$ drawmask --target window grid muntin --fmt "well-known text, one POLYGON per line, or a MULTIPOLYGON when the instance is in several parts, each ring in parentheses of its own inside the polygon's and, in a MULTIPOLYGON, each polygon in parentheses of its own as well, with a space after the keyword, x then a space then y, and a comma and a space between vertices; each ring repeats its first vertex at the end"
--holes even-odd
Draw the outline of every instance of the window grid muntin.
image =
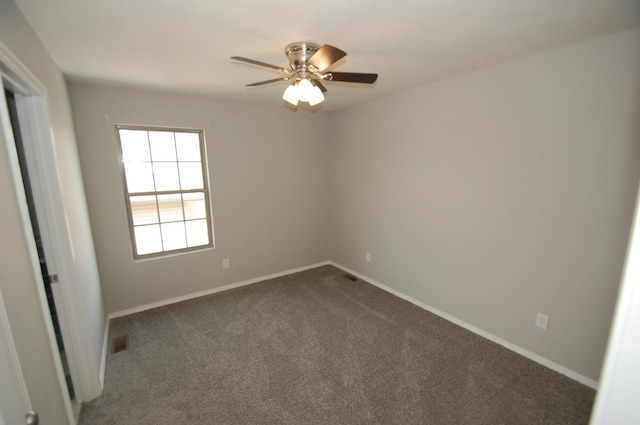
POLYGON ((144 259, 200 250, 214 247, 213 228, 209 189, 208 184, 204 138, 204 134, 202 130, 159 127, 133 126, 116 126, 116 134, 119 142, 120 160, 122 165, 125 196, 134 259, 144 259), (125 170, 125 163, 146 163, 151 164, 154 189, 157 189, 155 175, 153 171, 153 163, 176 163, 178 184, 182 187, 182 180, 180 174, 180 163, 200 164, 200 171, 202 188, 182 190, 170 190, 138 192, 129 192, 127 176, 125 170), (160 207, 157 196, 168 194, 188 194, 191 193, 199 193, 203 195, 204 211, 205 216, 202 218, 186 219, 184 196, 181 196, 181 204, 183 220, 162 222, 160 211, 160 207), (126 130, 141 131, 146 133, 146 139, 149 155, 149 160, 125 161, 120 130, 126 130), (134 225, 131 198, 139 196, 154 196, 158 223, 134 225), (154 161, 151 147, 150 132, 171 132, 173 137, 173 146, 176 157, 176 161, 154 161), (161 250, 152 253, 138 254, 138 242, 135 236, 135 229, 137 228, 157 226, 159 230, 161 250), (197 134, 198 138, 200 161, 191 160, 181 161, 179 157, 176 134, 197 134), (164 235, 162 231, 162 224, 178 223, 182 222, 185 233, 186 248, 165 250, 164 235), (206 236, 209 243, 189 247, 188 222, 202 221, 203 219, 206 225, 206 236))
MULTIPOLYGON (((208 197, 206 192, 202 190, 190 190, 188 191, 174 191, 152 192, 135 193, 134 195, 128 194, 129 201, 127 202, 131 205, 130 197, 145 196, 153 196, 156 198, 155 205, 156 206, 157 222, 135 225, 132 218, 132 227, 135 228, 147 226, 153 226, 172 223, 185 223, 185 238, 187 241, 187 245, 189 240, 186 223, 204 220, 208 222, 209 216, 209 210, 207 207, 208 197), (183 219, 181 220, 167 220, 163 221, 161 217, 160 206, 160 202, 158 202, 157 197, 163 195, 167 195, 176 194, 181 195, 181 201, 180 201, 183 219), (191 193, 203 194, 203 201, 205 205, 205 217, 191 218, 187 219, 183 194, 188 194, 191 193)), ((164 250, 164 245, 163 233, 160 232, 161 243, 163 247, 163 252, 173 252, 178 250, 164 250)), ((183 249, 194 249, 209 245, 207 244, 203 245, 197 245, 192 247, 186 246, 188 247, 183 249)), ((208 238, 211 244, 211 237, 208 233, 208 238)), ((133 210, 130 206, 130 210, 133 215, 133 210)), ((145 256, 151 254, 144 254, 145 256)))

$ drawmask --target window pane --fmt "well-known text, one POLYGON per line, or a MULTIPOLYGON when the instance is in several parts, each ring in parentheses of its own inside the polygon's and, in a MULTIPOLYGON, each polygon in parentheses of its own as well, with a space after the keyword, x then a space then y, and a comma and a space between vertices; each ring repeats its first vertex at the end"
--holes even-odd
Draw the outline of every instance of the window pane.
POLYGON ((175 133, 176 139, 176 143, 178 158, 179 161, 201 161, 200 152, 200 139, 199 134, 195 133, 175 133))
POLYGON ((151 156, 153 161, 176 161, 176 154, 174 138, 174 132, 158 131, 149 131, 149 138, 151 149, 151 156))
POLYGON ((149 145, 147 135, 147 131, 129 130, 120 129, 119 132, 123 157, 123 161, 150 161, 149 145))
POLYGON ((171 191, 180 189, 178 173, 177 163, 173 162, 171 163, 153 163, 153 172, 155 179, 156 191, 171 191))
POLYGON ((142 255, 160 252, 162 251, 162 242, 160 234, 160 229, 159 225, 149 225, 147 226, 140 226, 134 227, 135 241, 136 239, 137 254, 142 255))
POLYGON ((164 223, 172 221, 180 221, 184 220, 182 204, 182 198, 180 194, 172 194, 168 195, 158 195, 158 205, 160 213, 160 221, 164 223))
POLYGON ((189 220, 196 219, 206 218, 206 210, 204 192, 198 193, 187 193, 183 194, 185 219, 189 220))
POLYGON ((165 251, 168 250, 173 250, 185 248, 187 247, 186 241, 185 228, 184 222, 178 222, 176 223, 171 223, 161 224, 162 232, 162 238, 165 251))
POLYGON ((202 172, 201 163, 192 163, 194 162, 183 163, 179 163, 181 188, 182 190, 203 189, 203 179, 202 172))
POLYGON ((123 172, 126 189, 127 204, 131 220, 131 236, 135 252, 134 257, 155 256, 167 252, 213 245, 211 231, 211 214, 208 199, 204 151, 202 131, 186 131, 154 128, 117 127, 121 147, 123 172))
POLYGON ((155 190, 154 186, 154 182, 151 164, 142 162, 143 163, 124 163, 125 169, 127 188, 129 193, 152 192, 155 190))
POLYGON ((188 246, 191 247, 206 245, 209 243, 208 229, 207 224, 207 220, 201 220, 189 221, 185 222, 187 234, 188 246))
POLYGON ((131 196, 130 198, 131 213, 134 226, 135 225, 153 224, 158 223, 158 214, 156 201, 156 197, 152 195, 147 196, 131 196))

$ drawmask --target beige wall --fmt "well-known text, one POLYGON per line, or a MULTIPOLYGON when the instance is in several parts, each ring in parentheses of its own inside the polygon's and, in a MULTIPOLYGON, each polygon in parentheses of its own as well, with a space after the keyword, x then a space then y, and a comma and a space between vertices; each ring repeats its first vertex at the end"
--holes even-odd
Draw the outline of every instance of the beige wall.
POLYGON ((107 310, 112 313, 331 259, 475 327, 597 382, 620 278, 640 169, 639 116, 640 31, 633 30, 526 57, 340 111, 314 114, 195 97, 75 84, 70 89, 107 310), (132 260, 114 129, 115 123, 204 128, 206 133, 217 249, 199 253, 138 262, 132 260), (552 317, 548 332, 533 327, 537 311, 552 317), (231 269, 222 270, 223 258, 231 259, 231 269), (372 252, 373 262, 365 262, 365 252, 372 252))
MULTIPOLYGON (((0 41, 28 70, 46 89, 50 116, 51 132, 55 142, 56 159, 51 158, 59 173, 59 180, 64 196, 62 203, 69 225, 66 236, 74 250, 73 267, 73 276, 61 276, 61 284, 69 277, 79 285, 76 289, 83 304, 76 309, 77 318, 88 333, 85 347, 80 350, 92 357, 85 362, 95 365, 100 365, 105 318, 95 257, 78 158, 68 94, 64 78, 16 6, 10 1, 0 1, 0 41)), ((1 207, 0 233, 4 242, 0 254, 1 286, 18 352, 33 404, 47 423, 66 423, 62 390, 55 374, 55 358, 51 352, 46 329, 51 326, 49 318, 43 316, 37 301, 38 287, 41 283, 40 277, 34 275, 32 260, 29 253, 29 245, 34 245, 33 238, 25 237, 19 206, 23 196, 15 192, 9 170, 10 159, 1 140, 0 167, 2 171, 0 190, 1 207)), ((94 376, 88 378, 99 384, 97 368, 94 376)))
POLYGON ((204 98, 72 84, 70 89, 80 152, 107 312, 112 313, 328 260, 328 148, 325 133, 325 116, 276 108, 218 101, 204 98), (114 128, 114 124, 129 124, 199 128, 204 129, 210 177, 216 249, 196 253, 137 262, 133 261, 123 194, 123 185, 114 128), (231 268, 223 270, 222 259, 230 258, 231 268))
POLYGON ((446 80, 331 114, 332 238, 331 259, 467 323, 594 380, 598 379, 623 264, 640 170, 640 31, 634 30, 538 54, 446 80), (537 311, 551 316, 546 333, 533 326, 537 311), (365 252, 372 252, 372 263, 365 262, 365 252))

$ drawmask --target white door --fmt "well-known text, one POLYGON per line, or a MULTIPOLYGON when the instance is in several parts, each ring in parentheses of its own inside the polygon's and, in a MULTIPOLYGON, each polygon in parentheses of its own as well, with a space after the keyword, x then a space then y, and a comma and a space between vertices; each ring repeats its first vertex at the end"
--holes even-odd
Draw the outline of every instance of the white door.
POLYGON ((636 424, 640 423, 640 407, 638 402, 640 391, 640 342, 638 337, 640 333, 640 190, 637 197, 635 215, 628 247, 625 266, 611 330, 599 386, 590 423, 592 425, 615 425, 636 424))
MULTIPOLYGON (((57 154, 49 119, 49 107, 46 89, 16 57, 0 41, 0 103, 5 104, 3 84, 15 94, 17 113, 31 185, 37 218, 39 223, 42 247, 46 257, 48 274, 60 276, 60 284, 51 288, 59 322, 68 366, 75 392, 75 399, 80 403, 97 397, 101 393, 100 366, 88 325, 82 318, 90 318, 93 326, 99 324, 102 311, 101 299, 97 292, 99 284, 96 280, 91 282, 90 295, 80 290, 85 283, 80 279, 94 272, 97 280, 97 269, 93 269, 89 256, 84 256, 80 269, 75 257, 72 236, 69 232, 68 216, 64 201, 65 197, 59 180, 57 154), (83 304, 87 299, 100 310, 88 317, 83 304)), ((0 104, 0 150, 5 144, 16 193, 22 194, 24 190, 8 108, 0 104)), ((33 234, 26 202, 21 200, 19 206, 27 233, 33 234)), ((49 314, 46 296, 43 285, 39 285, 39 304, 34 308, 40 308, 43 314, 49 314)), ((70 401, 65 407, 71 421, 73 417, 70 401)), ((66 383, 61 364, 57 359, 62 373, 61 383, 66 383)), ((35 251, 36 270, 41 268, 35 251)), ((29 384, 32 370, 25 371, 29 384)), ((52 337, 51 342, 55 344, 55 336, 52 331, 47 331, 52 337)), ((18 342, 22 342, 21 335, 15 335, 18 342)), ((9 299, 10 294, 7 290, 4 297, 9 299)))
MULTIPOLYGON (((59 266, 61 262, 67 267, 61 269, 52 267, 49 273, 76 277, 70 240, 64 232, 67 226, 64 206, 60 206, 63 198, 58 185, 55 163, 56 158, 49 119, 46 89, 33 76, 0 41, 0 159, 2 163, 2 191, 8 193, 12 185, 18 212, 10 206, 6 208, 12 222, 22 219, 22 229, 10 229, 21 251, 15 258, 20 260, 15 269, 10 266, 13 280, 0 278, 0 290, 6 302, 2 308, 4 318, 1 325, 7 330, 7 315, 11 321, 11 327, 15 330, 14 341, 20 348, 21 358, 10 363, 1 358, 2 366, 9 364, 9 371, 13 370, 15 364, 22 364, 27 391, 22 383, 17 386, 12 382, 20 377, 14 372, 2 372, 13 374, 10 383, 0 380, 0 415, 6 423, 0 425, 33 424, 33 420, 26 422, 24 406, 31 408, 29 396, 33 397, 34 405, 49 417, 44 418, 58 425, 75 423, 69 394, 65 390, 65 378, 60 355, 56 350, 56 338, 48 314, 47 298, 43 285, 39 283, 40 266, 35 241, 29 239, 33 233, 31 227, 9 113, 5 100, 4 84, 16 94, 21 93, 20 101, 16 103, 21 124, 23 118, 27 120, 22 130, 29 132, 29 142, 25 145, 42 147, 39 158, 48 161, 42 169, 47 171, 48 181, 53 189, 47 185, 39 192, 47 195, 47 200, 54 199, 54 206, 48 210, 53 211, 54 223, 42 220, 44 225, 64 235, 48 239, 60 242, 61 248, 51 256, 47 250, 47 260, 59 266), (24 314, 16 317, 15 312, 24 312, 28 305, 37 320, 24 322, 24 314), (17 395, 22 394, 23 400, 21 409, 13 408, 10 400, 17 395), (40 353, 29 352, 29 340, 45 351, 40 353), (24 334, 23 329, 35 330, 35 335, 24 334), (13 419, 20 409, 20 420, 13 419), (42 388, 47 388, 51 393, 49 397, 42 388), (42 355, 45 361, 37 360, 42 355)), ((99 373, 91 347, 86 342, 82 320, 77 319, 83 314, 76 314, 72 320, 62 320, 67 327, 63 334, 67 356, 70 361, 70 367, 81 382, 78 387, 84 391, 78 401, 85 401, 98 395, 100 390, 99 373), (90 385, 84 385, 88 380, 90 385)), ((58 316, 69 311, 73 313, 82 312, 78 299, 75 280, 64 288, 65 306, 58 309, 58 316)), ((5 339, 0 350, 14 346, 5 339)), ((13 257, 3 257, 0 263, 7 264, 13 257)), ((5 243, 1 251, 8 252, 12 249, 5 243)), ((0 199, 1 210, 3 218, 5 206, 0 199)), ((59 294, 53 294, 57 304, 59 294)))
POLYGON ((26 416, 31 410, 31 405, 13 341, 13 339, 5 310, 1 292, 0 293, 0 425, 35 424, 33 416, 28 423, 26 416))

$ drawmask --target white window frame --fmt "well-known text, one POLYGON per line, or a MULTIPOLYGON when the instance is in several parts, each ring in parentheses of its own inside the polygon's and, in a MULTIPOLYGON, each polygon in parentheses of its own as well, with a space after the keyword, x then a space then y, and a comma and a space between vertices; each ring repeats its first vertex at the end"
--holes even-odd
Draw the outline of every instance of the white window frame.
MULTIPOLYGON (((210 199, 210 195, 207 160, 205 146, 204 131, 199 129, 130 125, 116 125, 115 130, 122 173, 123 191, 127 213, 132 252, 134 260, 140 260, 157 258, 211 249, 215 248, 212 211, 210 199), (202 169, 203 189, 161 191, 137 192, 129 192, 127 182, 120 130, 128 130, 154 132, 193 133, 198 134, 200 146, 200 162, 202 169), (150 196, 178 194, 200 193, 204 194, 208 240, 208 244, 176 249, 165 249, 164 244, 161 251, 144 254, 138 254, 137 242, 134 229, 141 226, 134 225, 133 215, 130 198, 134 196, 150 196)), ((182 222, 190 221, 183 216, 182 222)), ((154 163, 152 158, 150 163, 154 163)), ((176 163, 181 162, 176 159, 176 163)))

